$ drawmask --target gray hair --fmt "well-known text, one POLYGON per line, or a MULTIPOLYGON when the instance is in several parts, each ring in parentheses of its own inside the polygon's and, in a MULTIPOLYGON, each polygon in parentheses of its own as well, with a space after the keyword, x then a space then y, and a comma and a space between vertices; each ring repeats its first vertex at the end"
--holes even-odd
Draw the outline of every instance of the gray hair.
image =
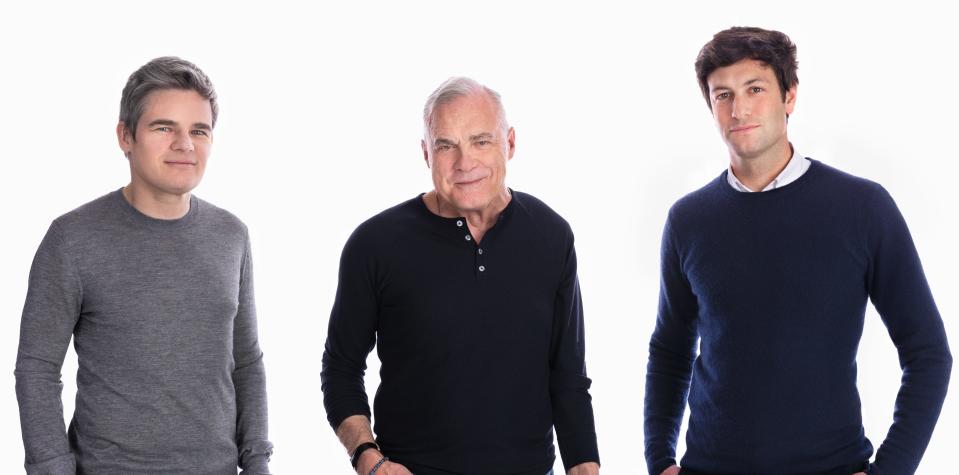
POLYGON ((134 140, 138 122, 144 111, 146 100, 149 94, 157 90, 176 89, 193 90, 205 99, 209 100, 212 112, 212 122, 211 127, 215 126, 218 113, 217 96, 213 85, 208 76, 193 63, 173 56, 155 58, 131 74, 122 92, 119 119, 134 140))
POLYGON ((502 104, 501 97, 497 92, 468 77, 451 77, 441 84, 428 98, 424 107, 423 116, 425 135, 429 137, 435 111, 438 107, 451 102, 458 98, 484 92, 496 105, 499 124, 505 133, 509 128, 506 118, 505 110, 502 104))

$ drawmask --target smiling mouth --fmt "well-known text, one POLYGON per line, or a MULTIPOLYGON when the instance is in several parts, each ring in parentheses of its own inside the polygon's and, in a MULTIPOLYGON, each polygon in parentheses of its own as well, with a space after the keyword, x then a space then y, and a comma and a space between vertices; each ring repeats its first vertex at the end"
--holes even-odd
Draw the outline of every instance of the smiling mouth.
POLYGON ((454 184, 458 186, 463 186, 475 184, 485 179, 487 177, 482 177, 474 180, 468 181, 459 181, 454 184))
POLYGON ((735 127, 729 130, 733 133, 738 132, 743 132, 751 130, 759 127, 758 123, 753 125, 750 125, 735 127))

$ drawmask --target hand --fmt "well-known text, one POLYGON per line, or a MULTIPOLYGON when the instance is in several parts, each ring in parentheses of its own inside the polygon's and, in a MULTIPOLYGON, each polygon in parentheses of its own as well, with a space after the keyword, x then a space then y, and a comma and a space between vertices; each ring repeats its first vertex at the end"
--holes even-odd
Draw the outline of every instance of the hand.
POLYGON ((676 466, 677 465, 672 465, 664 470, 660 475, 679 475, 680 471, 680 467, 676 466))
MULTIPOLYGON (((360 456, 357 466, 357 475, 368 475, 373 468, 382 458, 383 454, 374 449, 366 449, 360 456)), ((399 464, 387 461, 378 468, 375 475, 412 475, 410 471, 405 467, 399 464)))
POLYGON ((599 475, 599 465, 595 462, 586 462, 570 468, 566 475, 599 475))

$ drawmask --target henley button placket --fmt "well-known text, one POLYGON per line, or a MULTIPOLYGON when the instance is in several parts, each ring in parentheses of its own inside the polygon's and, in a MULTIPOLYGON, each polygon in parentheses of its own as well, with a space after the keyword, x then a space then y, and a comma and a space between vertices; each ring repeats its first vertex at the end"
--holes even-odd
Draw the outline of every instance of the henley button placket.
MULTIPOLYGON (((476 247, 476 254, 474 257, 475 262, 478 273, 485 273, 486 269, 483 256, 484 252, 485 251, 481 248, 476 247)), ((461 229, 464 226, 464 222, 461 218, 456 220, 456 226, 461 229)), ((468 232, 464 235, 464 239, 468 242, 473 242, 472 236, 468 232)))

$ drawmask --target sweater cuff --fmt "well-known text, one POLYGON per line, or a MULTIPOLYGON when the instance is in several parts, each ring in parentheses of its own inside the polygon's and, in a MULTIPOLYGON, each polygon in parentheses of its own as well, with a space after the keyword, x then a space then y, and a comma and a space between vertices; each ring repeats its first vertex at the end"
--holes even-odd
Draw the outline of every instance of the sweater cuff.
POLYGON ((268 464, 273 453, 273 446, 269 441, 263 440, 259 440, 244 444, 243 448, 240 454, 239 465, 244 475, 269 475, 270 473, 268 464))
POLYGON ((595 433, 585 433, 581 434, 569 435, 563 437, 559 437, 558 442, 565 471, 577 465, 588 462, 593 462, 600 463, 596 435, 595 433))
POLYGON ((665 459, 661 459, 653 463, 648 464, 649 475, 659 475, 665 470, 669 467, 674 465, 678 465, 674 458, 667 458, 665 459))
POLYGON ((240 473, 242 475, 271 475, 268 464, 269 460, 269 456, 257 456, 249 457, 243 469, 240 473))
POLYGON ((27 475, 76 475, 76 460, 74 455, 71 453, 36 463, 26 463, 25 467, 27 475))
POLYGON ((372 422, 372 417, 369 406, 366 403, 354 403, 342 404, 328 410, 328 420, 334 431, 338 430, 340 424, 349 417, 356 415, 366 416, 372 422))

